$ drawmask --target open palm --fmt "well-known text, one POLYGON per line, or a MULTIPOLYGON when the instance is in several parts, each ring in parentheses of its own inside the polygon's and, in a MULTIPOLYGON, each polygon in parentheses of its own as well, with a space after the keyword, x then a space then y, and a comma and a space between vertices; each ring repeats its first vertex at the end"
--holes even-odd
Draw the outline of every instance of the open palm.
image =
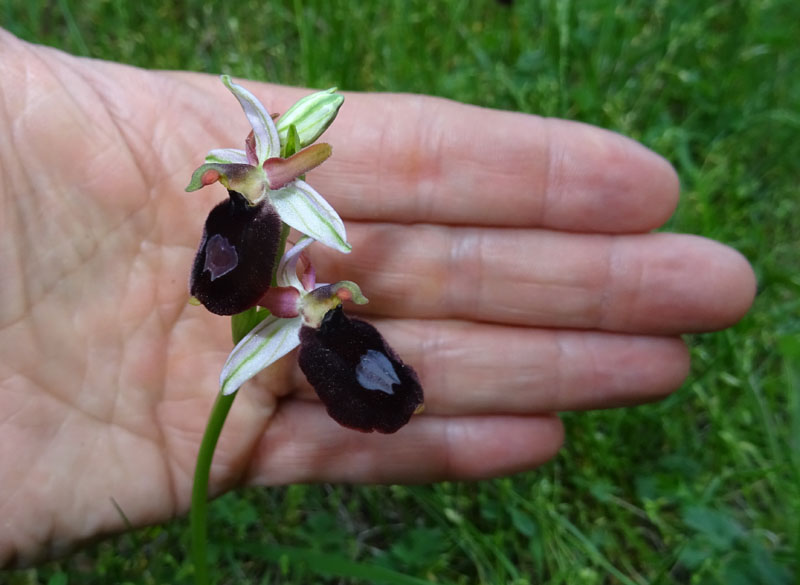
MULTIPOLYGON (((555 454, 563 433, 555 411, 616 406, 652 400, 681 385, 689 361, 679 333, 724 327, 740 317, 752 301, 753 279, 748 264, 732 250, 697 237, 646 233, 666 220, 678 199, 676 174, 662 159, 620 136, 583 125, 476 108, 419 96, 351 95, 325 140, 334 145, 334 157, 308 178, 345 219, 354 252, 346 256, 317 247, 311 253, 322 281, 357 280, 371 301, 361 312, 378 326, 405 361, 416 366, 426 390, 427 411, 394 436, 360 434, 335 425, 308 389, 292 358, 285 359, 242 389, 222 435, 210 481, 216 494, 241 483, 426 481, 450 477, 485 477, 530 468, 555 454)), ((214 76, 147 71, 74 57, 21 42, 0 30, 0 169, 0 566, 56 555, 85 539, 125 527, 115 503, 135 525, 160 521, 187 510, 196 451, 217 389, 219 371, 231 347, 228 321, 188 304, 187 278, 206 212, 226 195, 220 186, 186 195, 184 185, 209 148, 239 147, 249 128, 235 101, 214 76)), ((281 112, 305 92, 274 86, 248 84, 271 111, 281 112)))

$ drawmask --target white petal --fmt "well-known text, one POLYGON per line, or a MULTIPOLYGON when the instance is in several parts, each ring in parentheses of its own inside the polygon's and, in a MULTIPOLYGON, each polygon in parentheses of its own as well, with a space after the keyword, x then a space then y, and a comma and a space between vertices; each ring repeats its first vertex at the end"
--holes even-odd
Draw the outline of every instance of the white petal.
POLYGON ((299 345, 299 332, 302 325, 302 317, 285 319, 269 316, 247 334, 235 347, 228 358, 223 368, 220 378, 220 387, 223 394, 227 395, 236 391, 245 382, 292 350, 299 345))
POLYGON ((277 130, 271 117, 264 107, 254 95, 244 88, 231 81, 230 76, 224 75, 220 77, 223 82, 238 100, 248 119, 253 129, 256 145, 256 155, 260 166, 268 158, 280 156, 280 145, 277 130))
POLYGON ((208 153, 205 159, 205 163, 217 163, 228 164, 232 163, 239 164, 249 164, 245 150, 233 149, 214 149, 208 153))
POLYGON ((283 221, 290 226, 324 244, 345 253, 350 253, 351 247, 347 242, 344 224, 334 209, 329 205, 326 200, 308 184, 301 180, 295 180, 282 189, 269 192, 270 199, 283 221))
POLYGON ((278 286, 291 286, 303 293, 305 292, 302 284, 296 273, 296 267, 302 252, 306 247, 315 241, 312 237, 302 236, 298 241, 290 250, 285 253, 278 266, 276 274, 276 278, 278 286))

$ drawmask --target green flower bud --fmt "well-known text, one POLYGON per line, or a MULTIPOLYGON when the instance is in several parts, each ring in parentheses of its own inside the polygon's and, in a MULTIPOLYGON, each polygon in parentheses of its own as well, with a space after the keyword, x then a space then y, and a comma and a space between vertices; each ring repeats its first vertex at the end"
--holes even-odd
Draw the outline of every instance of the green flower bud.
POLYGON ((297 102, 277 120, 276 125, 281 145, 285 145, 288 139, 289 130, 291 125, 295 126, 298 134, 301 148, 313 143, 329 126, 335 118, 344 100, 344 96, 336 93, 336 87, 315 93, 301 99, 297 102))

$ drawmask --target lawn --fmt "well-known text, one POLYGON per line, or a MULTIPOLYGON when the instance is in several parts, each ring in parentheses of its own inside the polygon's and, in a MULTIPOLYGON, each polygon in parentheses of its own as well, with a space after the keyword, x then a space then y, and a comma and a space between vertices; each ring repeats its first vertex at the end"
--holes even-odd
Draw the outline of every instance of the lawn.
MULTIPOLYGON (((244 490, 221 497, 211 508, 213 571, 218 583, 402 583, 493 584, 796 583, 800 578, 800 144, 800 4, 796 0, 692 2, 588 0, 501 3, 487 0, 344 2, 310 0, 215 3, 106 0, 5 0, 0 7, 0 23, 18 36, 74 53, 152 68, 187 69, 311 87, 428 93, 485 106, 580 120, 627 134, 668 158, 680 172, 683 199, 667 230, 704 235, 736 247, 752 261, 760 283, 754 310, 732 330, 691 337, 693 371, 681 390, 662 402, 630 409, 564 415, 568 439, 559 457, 536 471, 491 481, 407 487, 326 485, 244 490)), ((0 574, 0 582, 12 584, 191 583, 186 520, 178 520, 96 544, 66 560, 34 569, 0 574)))

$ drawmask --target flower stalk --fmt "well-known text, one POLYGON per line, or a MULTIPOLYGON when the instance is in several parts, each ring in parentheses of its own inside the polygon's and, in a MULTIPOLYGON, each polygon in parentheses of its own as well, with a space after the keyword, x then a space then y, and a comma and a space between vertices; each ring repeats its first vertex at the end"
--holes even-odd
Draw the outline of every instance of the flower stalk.
POLYGON ((208 566, 207 545, 208 487, 213 456, 218 440, 226 419, 235 398, 235 394, 225 395, 218 393, 210 414, 198 453, 193 481, 190 515, 191 549, 194 568, 195 585, 210 585, 208 566))

